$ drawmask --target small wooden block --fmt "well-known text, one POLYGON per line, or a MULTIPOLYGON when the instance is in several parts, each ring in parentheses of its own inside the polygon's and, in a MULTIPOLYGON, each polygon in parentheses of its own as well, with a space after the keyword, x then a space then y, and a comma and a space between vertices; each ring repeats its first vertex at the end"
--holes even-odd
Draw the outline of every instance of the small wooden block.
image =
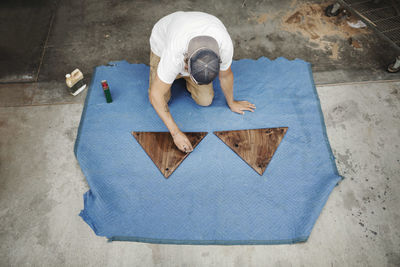
POLYGON ((259 174, 262 175, 267 167, 280 143, 287 131, 288 127, 282 127, 278 128, 270 128, 246 130, 224 131, 219 131, 213 133, 218 137, 259 174))
MULTIPOLYGON (((132 132, 132 134, 164 176, 167 179, 183 161, 190 153, 185 153, 179 150, 174 143, 172 136, 169 132, 132 132)), ((191 143, 194 149, 207 134, 207 132, 186 132, 185 134, 191 143)))

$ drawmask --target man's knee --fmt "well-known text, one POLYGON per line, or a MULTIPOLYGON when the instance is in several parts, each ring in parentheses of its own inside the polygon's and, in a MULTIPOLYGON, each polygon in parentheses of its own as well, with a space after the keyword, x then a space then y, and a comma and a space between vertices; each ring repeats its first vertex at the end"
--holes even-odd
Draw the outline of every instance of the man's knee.
POLYGON ((194 99, 197 104, 201 106, 210 106, 213 100, 214 95, 213 94, 209 94, 209 95, 202 96, 195 99, 194 99))
POLYGON ((211 105, 214 96, 214 92, 212 84, 206 85, 195 85, 190 79, 190 78, 185 77, 187 90, 189 91, 192 97, 198 105, 203 106, 207 106, 211 105))

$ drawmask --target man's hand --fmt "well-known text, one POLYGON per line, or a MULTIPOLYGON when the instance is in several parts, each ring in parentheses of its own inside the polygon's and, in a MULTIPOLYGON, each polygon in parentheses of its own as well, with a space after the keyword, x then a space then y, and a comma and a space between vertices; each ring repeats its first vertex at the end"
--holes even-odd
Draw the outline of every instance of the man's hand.
POLYGON ((178 149, 182 151, 183 152, 188 153, 193 151, 193 148, 189 140, 183 132, 180 131, 172 135, 174 142, 178 149))
POLYGON ((245 110, 246 111, 254 112, 255 107, 256 109, 255 105, 247 101, 233 101, 233 103, 229 105, 229 106, 231 110, 232 111, 243 115, 245 110))
POLYGON ((219 75, 220 83, 221 88, 225 96, 227 103, 232 111, 243 115, 245 110, 246 111, 254 112, 255 106, 255 105, 247 101, 236 101, 234 100, 233 91, 233 84, 234 80, 233 73, 231 69, 231 67, 230 67, 225 71, 220 71, 219 75))

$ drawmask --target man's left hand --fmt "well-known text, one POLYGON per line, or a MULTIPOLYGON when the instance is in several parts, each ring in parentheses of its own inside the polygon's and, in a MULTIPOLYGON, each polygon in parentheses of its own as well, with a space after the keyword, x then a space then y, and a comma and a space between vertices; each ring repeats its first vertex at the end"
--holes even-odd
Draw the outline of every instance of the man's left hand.
POLYGON ((254 112, 255 107, 256 109, 255 105, 247 101, 232 101, 234 102, 230 105, 229 106, 231 110, 232 111, 243 115, 245 110, 246 111, 254 112))

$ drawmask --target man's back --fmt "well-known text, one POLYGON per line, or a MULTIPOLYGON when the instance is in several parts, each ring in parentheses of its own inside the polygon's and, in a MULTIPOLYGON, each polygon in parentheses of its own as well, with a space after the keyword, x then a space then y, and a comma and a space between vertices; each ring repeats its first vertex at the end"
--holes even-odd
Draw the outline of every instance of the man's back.
POLYGON ((162 80, 167 83, 172 83, 173 80, 179 73, 188 76, 184 71, 184 55, 187 51, 189 42, 193 37, 200 36, 209 36, 214 38, 218 43, 220 49, 221 65, 220 67, 223 71, 229 68, 232 62, 233 52, 233 44, 228 32, 222 22, 216 16, 201 12, 188 12, 178 11, 164 17, 157 22, 153 28, 150 40, 151 51, 157 56, 162 58, 159 75, 162 80))
POLYGON ((207 35, 214 38, 218 36, 221 38, 225 34, 229 36, 225 27, 221 21, 216 16, 201 12, 187 12, 179 11, 168 15, 159 20, 154 26, 151 35, 150 42, 153 51, 156 55, 161 56, 162 52, 160 48, 164 47, 166 43, 171 43, 177 45, 182 41, 188 44, 189 40, 196 36, 207 35))

